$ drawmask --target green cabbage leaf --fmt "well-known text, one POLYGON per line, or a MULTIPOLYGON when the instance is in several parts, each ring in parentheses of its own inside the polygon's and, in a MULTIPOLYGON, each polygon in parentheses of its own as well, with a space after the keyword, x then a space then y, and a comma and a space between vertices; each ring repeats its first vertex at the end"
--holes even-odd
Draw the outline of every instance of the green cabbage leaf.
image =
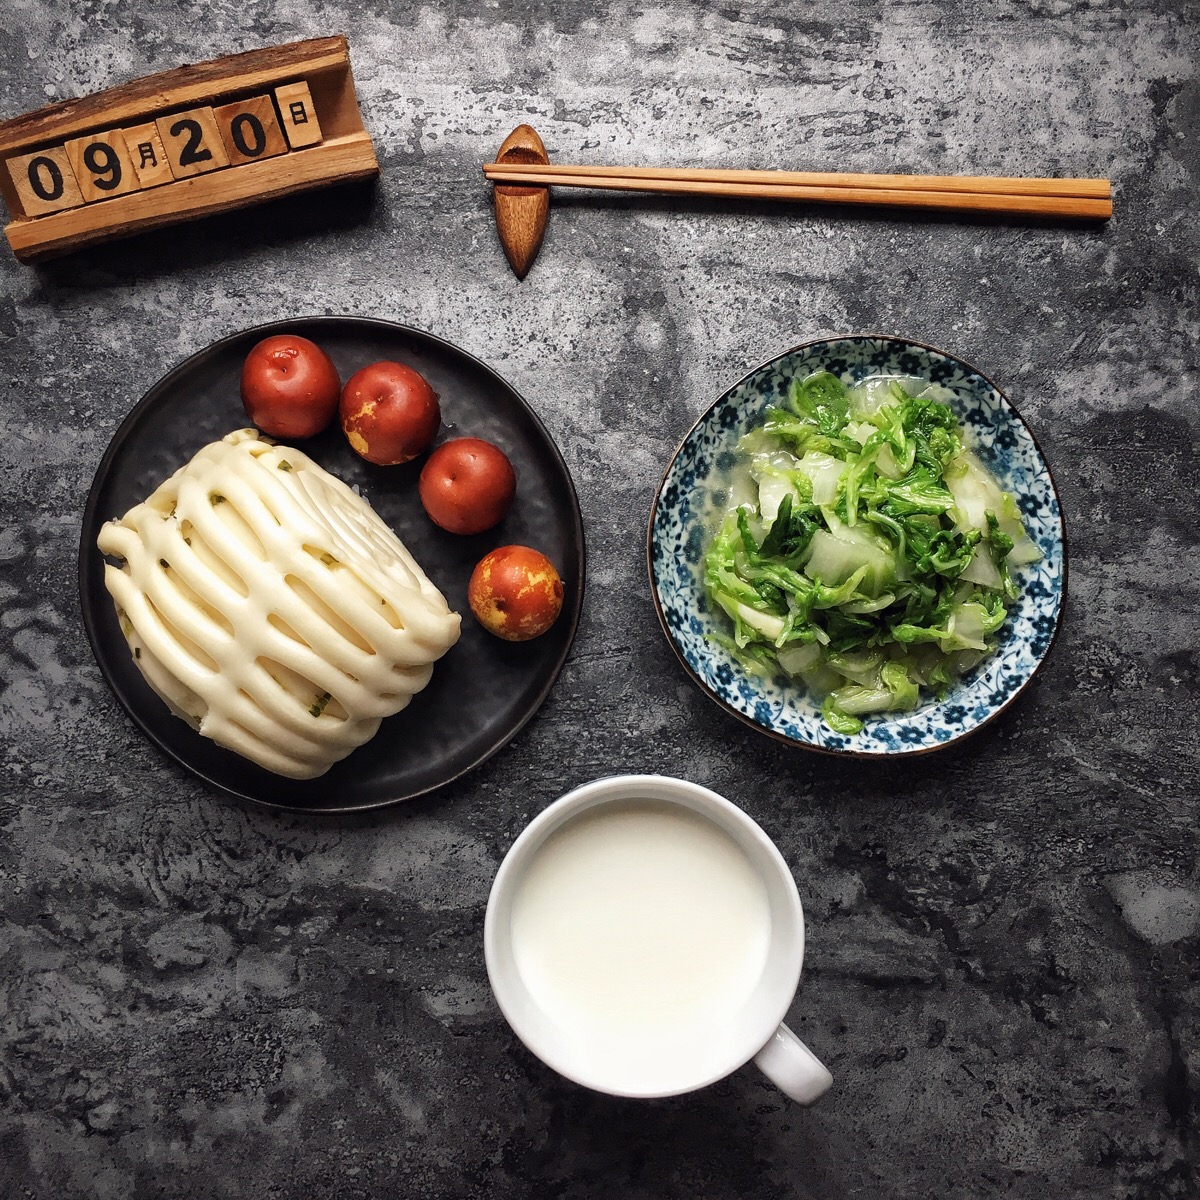
POLYGON ((762 424, 739 442, 739 460, 748 482, 736 494, 754 497, 728 511, 705 553, 704 580, 709 601, 729 619, 714 637, 748 673, 793 680, 820 700, 825 723, 839 733, 857 734, 870 714, 911 711, 925 699, 944 696, 958 677, 993 653, 1019 589, 1013 571, 1040 557, 1012 497, 1003 491, 970 448, 951 406, 952 392, 920 380, 874 377, 848 390, 832 372, 818 372, 792 383, 785 404, 767 410, 762 424))

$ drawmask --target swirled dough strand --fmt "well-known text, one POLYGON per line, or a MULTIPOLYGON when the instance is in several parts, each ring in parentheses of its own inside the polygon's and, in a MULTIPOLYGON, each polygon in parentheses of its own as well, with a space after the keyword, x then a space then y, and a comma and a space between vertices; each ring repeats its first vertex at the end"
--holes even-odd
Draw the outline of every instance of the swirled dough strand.
POLYGON ((202 735, 276 773, 298 779, 315 778, 374 735, 382 719, 399 711, 430 681, 433 665, 458 639, 461 621, 404 546, 364 499, 295 448, 273 445, 246 428, 204 447, 146 500, 102 527, 97 544, 106 557, 105 585, 116 603, 123 630, 143 676, 175 713, 191 722, 202 735))

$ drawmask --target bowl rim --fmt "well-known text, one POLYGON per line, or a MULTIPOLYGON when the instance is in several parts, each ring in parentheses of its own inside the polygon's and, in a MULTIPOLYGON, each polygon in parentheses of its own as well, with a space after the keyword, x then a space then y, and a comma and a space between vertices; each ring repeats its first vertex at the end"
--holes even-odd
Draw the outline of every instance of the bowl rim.
POLYGON ((1062 618, 1068 592, 1068 536, 1064 506, 1050 463, 1034 432, 1010 397, 985 373, 969 361, 932 344, 896 334, 873 332, 851 332, 813 337, 777 352, 746 372, 708 404, 680 439, 662 474, 651 503, 646 536, 646 559, 651 595, 661 630, 684 671, 708 698, 745 725, 793 749, 810 751, 834 757, 877 760, 895 757, 914 757, 934 753, 962 742, 998 718, 1025 692, 1052 653, 1062 627, 1062 618), (1061 591, 1054 612, 1054 625, 1048 644, 1028 675, 1001 704, 993 708, 986 717, 943 742, 888 750, 873 750, 850 747, 832 747, 800 740, 762 724, 732 705, 709 686, 686 660, 665 618, 654 567, 653 540, 655 520, 667 481, 689 439, 731 393, 762 371, 789 355, 831 342, 864 340, 898 343, 931 352, 960 365, 976 375, 997 393, 1026 431, 1042 463, 1059 510, 1059 522, 1062 533, 1061 591))

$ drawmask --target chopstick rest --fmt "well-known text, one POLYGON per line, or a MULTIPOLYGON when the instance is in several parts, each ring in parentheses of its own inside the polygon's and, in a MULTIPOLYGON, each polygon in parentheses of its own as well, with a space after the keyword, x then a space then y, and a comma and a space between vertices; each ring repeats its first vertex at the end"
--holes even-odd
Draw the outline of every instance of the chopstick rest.
MULTIPOLYGON (((499 180, 494 188, 494 205, 498 234, 507 259, 518 279, 524 279, 540 248, 549 218, 549 188, 499 180)), ((542 139, 531 126, 522 123, 503 142, 497 155, 498 164, 515 169, 540 169, 548 164, 548 158, 542 139)))

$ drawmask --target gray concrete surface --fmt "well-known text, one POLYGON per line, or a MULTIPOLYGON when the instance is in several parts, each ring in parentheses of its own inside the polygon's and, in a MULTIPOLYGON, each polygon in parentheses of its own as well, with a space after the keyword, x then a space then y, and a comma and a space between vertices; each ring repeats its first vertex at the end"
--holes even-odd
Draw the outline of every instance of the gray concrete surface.
POLYGON ((0 469, 5 505, 0 538, 0 1192, 5 1197, 632 1197, 725 1198, 1196 1197, 1200 1069, 1200 868, 1197 863, 1197 328, 1200 11, 1188 3, 1019 2, 650 4, 271 2, 205 4, 5 1, 0 9, 0 116, 178 64, 306 35, 349 34, 363 112, 384 166, 378 189, 290 202, 25 268, 0 253, 0 469), (436 796, 370 818, 308 821, 246 810, 208 791, 145 743, 99 677, 78 621, 75 564, 82 501, 109 438, 129 407, 169 366, 233 328, 321 311, 388 316, 448 337, 496 366, 536 406, 569 460, 586 514, 591 565, 585 615, 570 663, 537 719, 487 766, 436 796), (806 336, 866 328, 909 334, 960 353, 1009 390, 1055 466, 1071 536, 1070 594, 1063 633, 1040 680, 1003 719, 958 749, 890 770, 786 751, 727 718, 684 678, 656 625, 644 572, 644 524, 656 481, 677 440, 710 400, 748 367, 806 336), (491 873, 528 818, 574 784, 627 769, 683 774, 739 800, 783 847, 808 909, 810 950, 792 1021, 837 1075, 836 1089, 813 1111, 794 1108, 750 1069, 692 1097, 639 1105, 589 1094, 555 1077, 519 1047, 490 1000, 480 949, 491 873), (1112 175, 1118 216, 1103 229, 627 198, 559 202, 539 263, 518 285, 499 252, 478 167, 519 120, 532 120, 559 159, 924 171, 1112 175))

